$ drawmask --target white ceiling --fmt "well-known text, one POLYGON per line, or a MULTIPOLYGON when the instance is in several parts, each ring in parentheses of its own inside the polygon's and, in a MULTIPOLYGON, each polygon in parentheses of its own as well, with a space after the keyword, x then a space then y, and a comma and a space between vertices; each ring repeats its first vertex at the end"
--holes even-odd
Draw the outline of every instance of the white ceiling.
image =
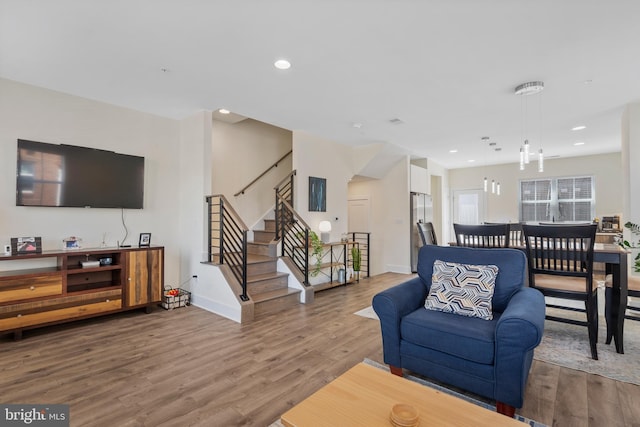
POLYGON ((620 151, 620 114, 627 103, 640 101, 640 0, 249 0, 0 0, 0 73, 2 77, 168 117, 180 119, 201 110, 229 109, 233 112, 291 130, 299 130, 350 145, 388 142, 449 167, 517 162, 519 146, 527 136, 534 151, 542 145, 547 156, 571 156, 620 151), (519 83, 541 79, 546 86, 541 96, 519 97, 513 91, 519 83), (273 62, 280 57, 290 60, 293 66, 285 71, 274 69, 273 62), (486 135, 503 150, 497 153, 480 139, 486 135), (584 131, 570 131, 576 125, 587 125, 584 131), (572 145, 579 140, 586 143, 579 147, 572 145), (389 123, 397 117, 403 124, 389 123))

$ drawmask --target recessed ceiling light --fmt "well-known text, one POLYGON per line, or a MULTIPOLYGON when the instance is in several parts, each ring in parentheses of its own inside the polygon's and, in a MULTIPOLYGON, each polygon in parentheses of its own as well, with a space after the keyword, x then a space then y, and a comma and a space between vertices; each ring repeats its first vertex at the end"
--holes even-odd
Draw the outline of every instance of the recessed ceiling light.
POLYGON ((570 130, 575 131, 577 131, 582 130, 586 128, 586 126, 582 125, 574 127, 570 130))
POLYGON ((576 142, 575 141, 574 146, 578 146, 585 145, 585 142, 579 141, 580 142, 576 142))
POLYGON ((449 150, 449 153, 456 153, 459 151, 456 149, 453 149, 449 150))
POLYGON ((472 159, 468 160, 469 163, 471 163, 475 162, 475 159, 472 159))
POLYGON ((221 114, 230 114, 230 111, 226 109, 220 109, 217 111, 221 114))
POLYGON ((287 60, 283 59, 278 59, 280 60, 275 61, 274 66, 279 69, 284 70, 288 69, 291 67, 291 63, 287 60))

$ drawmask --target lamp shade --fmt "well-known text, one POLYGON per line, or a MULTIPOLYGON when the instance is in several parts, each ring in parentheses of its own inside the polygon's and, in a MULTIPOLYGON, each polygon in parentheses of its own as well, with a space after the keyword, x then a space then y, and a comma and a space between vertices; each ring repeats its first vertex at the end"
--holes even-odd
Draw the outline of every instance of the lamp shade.
POLYGON ((329 243, 330 239, 330 232, 332 228, 330 222, 325 220, 326 221, 321 221, 319 224, 319 230, 321 233, 321 241, 324 243, 329 243))
POLYGON ((319 224, 319 231, 322 232, 329 232, 333 229, 332 228, 330 221, 328 221, 324 220, 326 221, 321 221, 319 224))

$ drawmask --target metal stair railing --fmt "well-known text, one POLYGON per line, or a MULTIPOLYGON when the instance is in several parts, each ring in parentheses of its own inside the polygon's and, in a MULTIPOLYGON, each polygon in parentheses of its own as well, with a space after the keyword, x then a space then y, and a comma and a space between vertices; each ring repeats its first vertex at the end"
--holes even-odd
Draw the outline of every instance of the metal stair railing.
POLYGON ((233 274, 242 287, 241 300, 248 301, 247 288, 247 227, 228 201, 223 195, 206 196, 208 207, 208 261, 228 265, 233 274))
POLYGON ((276 234, 280 236, 281 244, 281 256, 288 256, 304 277, 304 285, 309 287, 309 266, 310 233, 312 233, 311 229, 287 201, 277 195, 276 198, 276 218, 277 229, 276 234))
POLYGON ((239 191, 238 192, 234 194, 234 197, 244 194, 247 189, 257 182, 271 170, 277 167, 278 167, 279 163, 281 162, 290 155, 292 154, 292 150, 289 151, 289 152, 284 155, 260 174, 248 184, 239 191))
POLYGON ((294 178, 296 174, 296 170, 294 170, 282 180, 274 187, 275 193, 275 209, 276 231, 275 239, 280 240, 280 229, 279 222, 286 219, 281 210, 279 204, 280 199, 287 202, 292 208, 294 205, 294 189, 295 191, 294 182, 295 184, 294 178))
POLYGON ((361 258, 360 272, 366 271, 366 277, 370 277, 370 264, 369 260, 370 256, 370 232, 348 232, 347 234, 351 236, 351 241, 357 242, 359 247, 361 258))

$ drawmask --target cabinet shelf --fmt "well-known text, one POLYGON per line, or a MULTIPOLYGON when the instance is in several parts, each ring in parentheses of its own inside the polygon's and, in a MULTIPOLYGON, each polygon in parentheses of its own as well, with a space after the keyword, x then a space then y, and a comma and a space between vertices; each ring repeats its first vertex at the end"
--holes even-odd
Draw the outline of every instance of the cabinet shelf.
POLYGON ((68 275, 88 273, 101 271, 118 270, 122 268, 120 265, 106 265, 108 266, 91 267, 85 268, 79 267, 75 267, 67 269, 67 273, 68 275))

